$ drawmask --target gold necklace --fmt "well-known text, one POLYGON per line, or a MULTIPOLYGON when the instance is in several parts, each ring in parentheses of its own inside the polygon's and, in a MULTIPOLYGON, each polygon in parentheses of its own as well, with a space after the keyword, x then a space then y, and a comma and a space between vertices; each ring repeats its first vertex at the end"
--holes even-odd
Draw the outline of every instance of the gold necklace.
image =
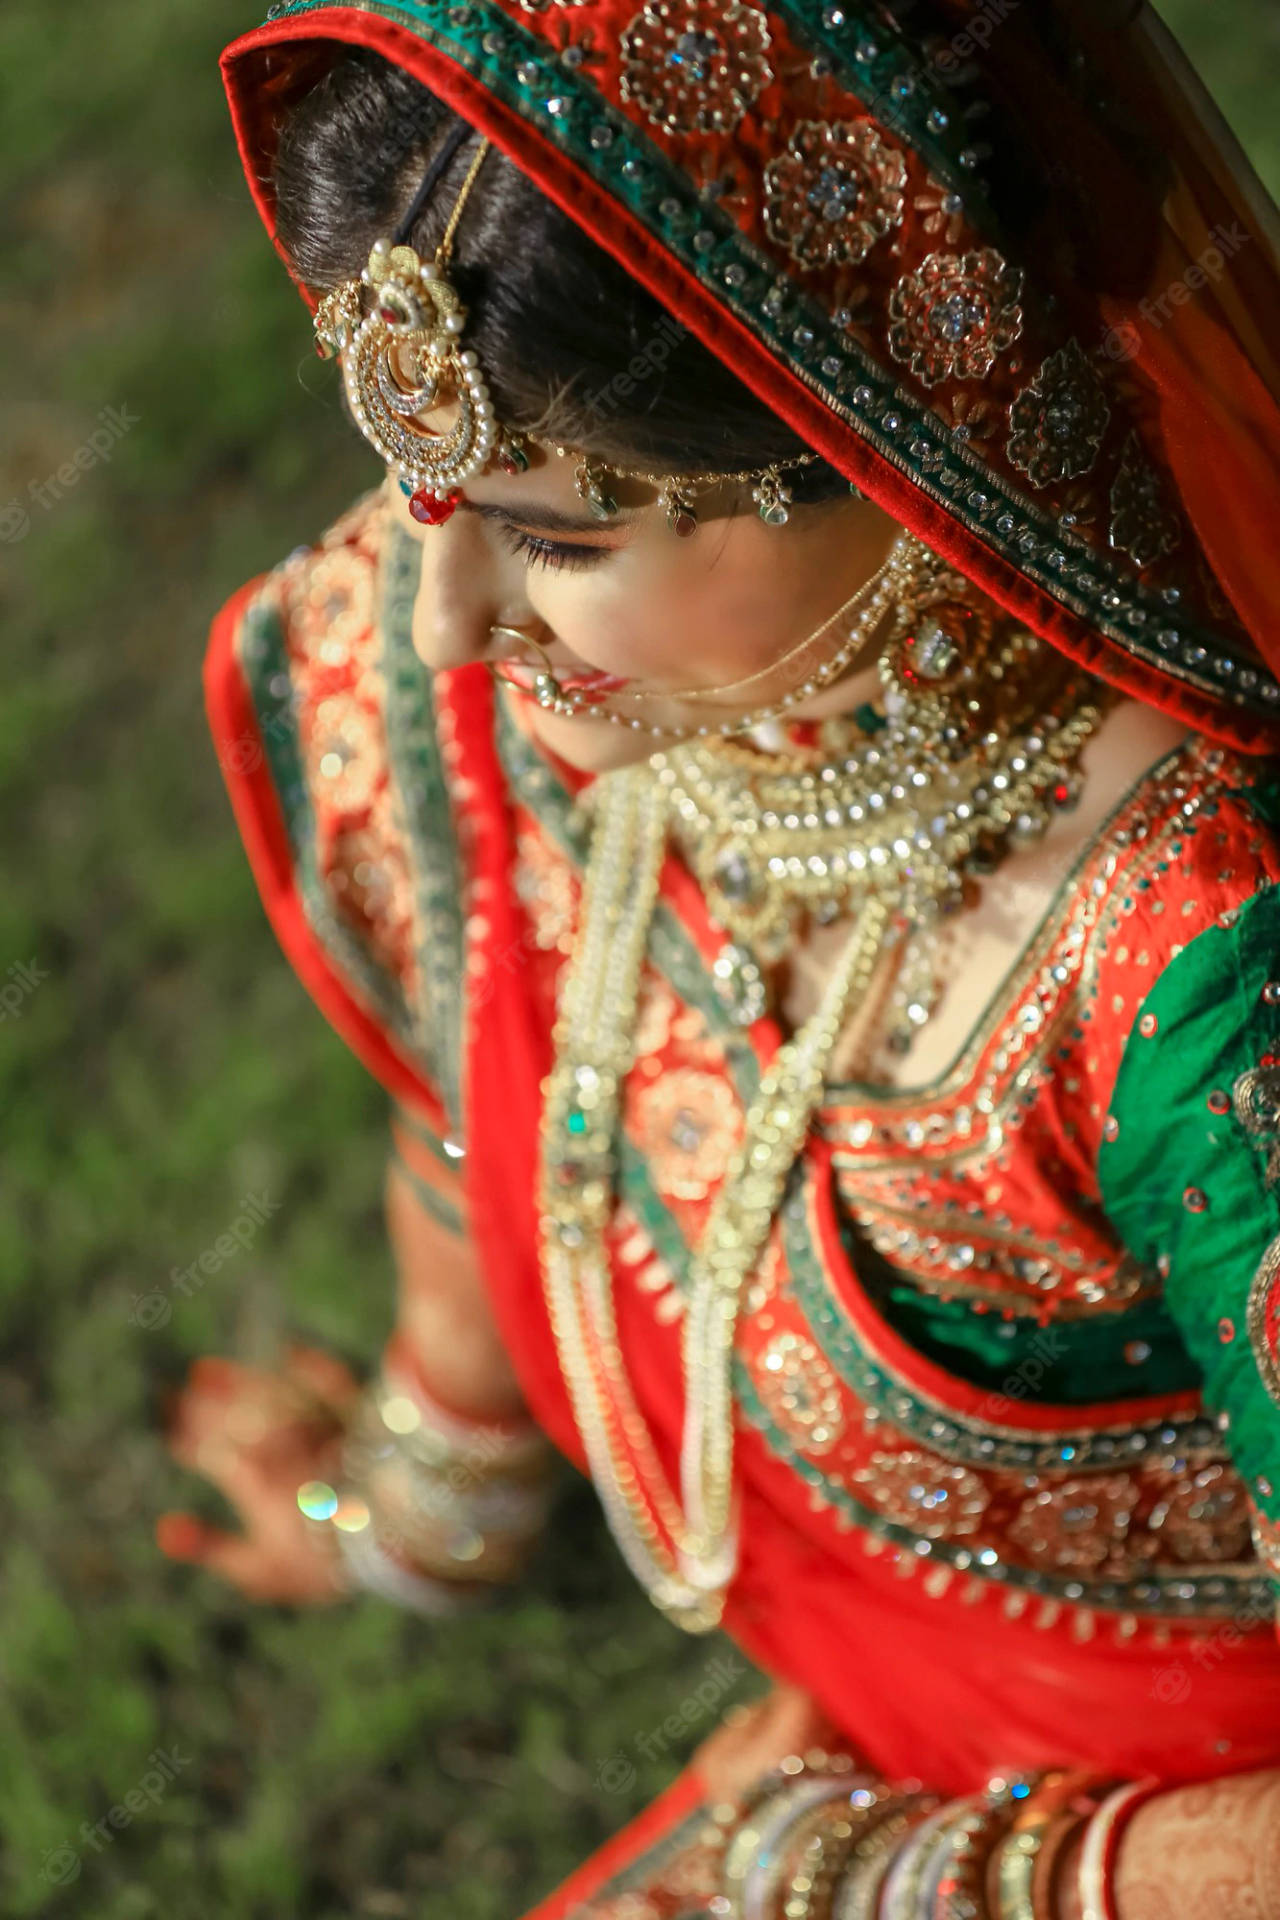
MULTIPOLYGON (((822 1092, 827 1067, 851 1008, 863 999, 887 948, 918 939, 956 889, 957 862, 996 859, 1034 807, 1047 819, 1046 794, 1056 780, 1064 803, 1074 760, 1100 718, 1103 695, 1087 677, 1068 665, 1035 729, 1012 734, 945 644, 947 623, 908 608, 899 624, 885 697, 893 712, 879 736, 838 765, 779 769, 757 756, 694 743, 599 777, 592 788, 594 825, 575 948, 563 980, 554 1037, 555 1065, 545 1082, 540 1193, 543 1277, 552 1329, 590 1469, 618 1545, 657 1605, 690 1632, 715 1626, 736 1564, 731 1371, 740 1303, 822 1092), (685 1406, 678 1495, 672 1490, 631 1390, 619 1346, 605 1231, 613 1205, 621 1092, 633 1062, 640 979, 669 831, 682 841, 720 912, 756 936, 794 923, 796 901, 810 911, 834 897, 855 921, 815 1011, 764 1071, 690 1265, 682 1347, 685 1406), (752 887, 735 899, 724 889, 724 844, 745 847, 752 887), (755 871, 774 833, 795 849, 824 832, 836 842, 823 853, 767 852, 765 877, 755 871), (926 831, 915 808, 938 802, 937 783, 946 784, 945 809, 926 831)), ((1044 670, 1031 636, 1013 636, 987 666, 987 678, 1022 723, 1033 678, 1044 670)))

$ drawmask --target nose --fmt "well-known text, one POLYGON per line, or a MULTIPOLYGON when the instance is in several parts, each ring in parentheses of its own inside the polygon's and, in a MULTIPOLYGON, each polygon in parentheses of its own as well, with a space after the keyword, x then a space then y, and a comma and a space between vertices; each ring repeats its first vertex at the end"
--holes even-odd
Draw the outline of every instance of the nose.
POLYGON ((478 519, 459 510, 440 526, 428 528, 421 539, 421 567, 413 617, 413 646, 419 658, 432 672, 447 671, 485 658, 498 659, 515 651, 513 640, 491 633, 497 623, 532 624, 527 607, 513 603, 478 519))

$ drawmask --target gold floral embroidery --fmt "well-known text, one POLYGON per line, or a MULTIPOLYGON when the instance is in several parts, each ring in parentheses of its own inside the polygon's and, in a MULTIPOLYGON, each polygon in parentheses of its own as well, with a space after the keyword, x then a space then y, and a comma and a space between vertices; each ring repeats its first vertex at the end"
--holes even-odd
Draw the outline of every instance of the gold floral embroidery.
POLYGON ((852 1481, 866 1492, 883 1515, 930 1539, 968 1537, 976 1533, 990 1496, 979 1474, 914 1449, 905 1449, 899 1453, 875 1451, 866 1465, 855 1471, 852 1481))
POLYGON ((832 263, 859 264, 875 244, 903 222, 906 167, 902 154, 886 142, 872 122, 803 121, 793 130, 787 150, 767 165, 764 175, 766 229, 804 267, 824 267, 832 263))
POLYGON ((771 1416, 805 1453, 824 1454, 839 1438, 845 1425, 840 1393, 835 1375, 812 1342, 789 1331, 774 1337, 754 1362, 755 1379, 762 1399, 771 1416))
POLYGON ((994 248, 981 248, 962 255, 930 253, 916 270, 903 275, 890 295, 888 345, 893 359, 908 363, 913 374, 929 387, 943 380, 985 378, 1000 354, 1014 344, 1022 332, 1023 318, 1020 302, 1023 280, 1021 270, 1010 266, 994 248))
POLYGON ((1250 1542, 1249 1507, 1239 1475, 1221 1465, 1212 1465, 1179 1477, 1149 1516, 1148 1525, 1158 1533, 1175 1558, 1187 1563, 1238 1560, 1247 1552, 1250 1542))
POLYGON ((527 913, 536 945, 543 950, 570 953, 576 919, 575 893, 570 866, 549 843, 538 824, 522 813, 517 820, 513 886, 527 913))
POLYGON ((636 14, 619 39, 623 60, 619 91, 624 101, 635 101, 656 124, 672 133, 731 131, 774 77, 769 61, 770 33, 764 12, 738 0, 727 6, 714 5, 708 0, 687 0, 678 8, 648 8, 636 14))
POLYGON ((1024 1549, 1033 1565, 1098 1573, 1122 1573, 1155 1554, 1156 1544, 1149 1534, 1129 1534, 1138 1499, 1138 1489, 1131 1476, 1115 1475, 1092 1478, 1075 1477, 1053 1486, 1042 1487, 1027 1499, 1009 1526, 1009 1537, 1024 1549))
POLYGON ((678 1200, 702 1200, 722 1177, 730 1154, 740 1139, 744 1115, 725 1077, 691 1067, 671 1069, 637 1092, 632 1107, 634 1125, 660 1194, 678 1200))
POLYGON ((347 811, 369 805, 376 785, 386 778, 381 756, 372 750, 377 743, 372 718, 363 702, 352 693, 336 692, 320 700, 314 712, 314 727, 308 746, 308 756, 329 805, 347 811))

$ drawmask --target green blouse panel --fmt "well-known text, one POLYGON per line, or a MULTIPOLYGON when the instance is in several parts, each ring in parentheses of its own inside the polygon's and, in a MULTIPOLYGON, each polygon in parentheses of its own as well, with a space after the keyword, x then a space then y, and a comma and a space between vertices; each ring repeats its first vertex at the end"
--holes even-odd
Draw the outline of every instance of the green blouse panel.
POLYGON ((1164 1299, 1202 1376, 1204 1405, 1219 1421, 1252 1503, 1255 1539, 1260 1555, 1280 1582, 1280 886, 1270 884, 1189 942, 1169 963, 1146 996, 1126 1043, 1099 1153, 1099 1183, 1105 1210, 1136 1258, 1155 1263, 1164 1280, 1164 1299))

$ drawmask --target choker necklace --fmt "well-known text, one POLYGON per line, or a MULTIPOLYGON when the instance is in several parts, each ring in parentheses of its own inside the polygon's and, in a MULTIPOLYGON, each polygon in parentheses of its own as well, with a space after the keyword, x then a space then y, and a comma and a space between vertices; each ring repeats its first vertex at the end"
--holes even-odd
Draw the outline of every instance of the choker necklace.
POLYGON ((757 1006, 762 972, 784 958, 811 919, 827 925, 874 894, 887 901, 905 939, 883 1042, 895 1054, 905 1053, 937 1004, 941 921, 964 907, 968 889, 1008 851, 1033 844, 1046 832, 1055 812, 1076 803, 1079 753, 1098 723, 1105 691, 1024 629, 948 660, 907 664, 921 649, 922 620, 905 610, 879 663, 884 702, 822 724, 816 750, 765 755, 725 742, 686 742, 652 755, 649 764, 668 793, 672 834, 703 888, 711 914, 740 945, 757 1006))
MULTIPOLYGON (((622 1554, 659 1607, 689 1632, 716 1626, 737 1561, 731 1372, 739 1307, 824 1088, 826 1070, 850 1013, 864 1000, 886 951, 904 943, 909 999, 900 1007, 906 1037, 929 1015, 927 941, 942 912, 961 903, 962 875, 990 871, 1010 846, 1036 837, 1078 790, 1077 757, 1114 695, 1033 638, 962 600, 967 583, 938 564, 927 605, 904 609, 889 649, 883 712, 861 715, 865 738, 838 757, 761 755, 700 741, 598 777, 590 792, 594 822, 575 948, 562 980, 541 1134, 540 1222, 543 1280, 558 1353, 595 1484, 622 1554), (766 1067, 697 1246, 691 1252, 682 1339, 685 1405, 679 1493, 672 1489, 631 1390, 619 1347, 605 1234, 614 1203, 620 1099, 632 1063, 641 974, 669 836, 684 848, 726 928, 775 955, 807 915, 850 914, 853 926, 813 1013, 766 1067)), ((825 723, 825 747, 838 736, 844 720, 825 723)))

